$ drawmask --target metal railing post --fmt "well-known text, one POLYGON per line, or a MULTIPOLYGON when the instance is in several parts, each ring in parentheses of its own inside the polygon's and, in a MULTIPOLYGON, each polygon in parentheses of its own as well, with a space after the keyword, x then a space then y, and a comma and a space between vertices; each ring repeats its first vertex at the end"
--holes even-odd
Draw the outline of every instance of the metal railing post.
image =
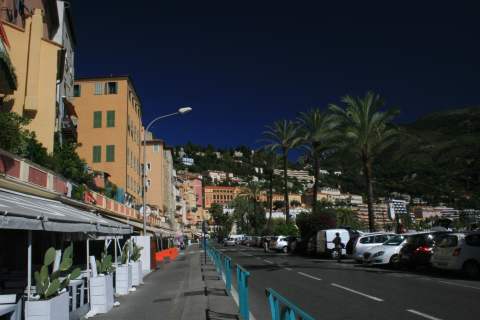
POLYGON ((242 320, 249 320, 249 311, 248 290, 248 278, 251 274, 239 265, 237 265, 237 281, 239 294, 240 314, 242 320))
POLYGON ((226 256, 225 257, 224 264, 224 268, 226 285, 226 289, 228 294, 231 295, 231 258, 226 256))
POLYGON ((265 291, 268 299, 271 315, 272 320, 292 319, 309 320, 315 320, 314 318, 305 312, 285 298, 271 288, 267 288, 265 291))

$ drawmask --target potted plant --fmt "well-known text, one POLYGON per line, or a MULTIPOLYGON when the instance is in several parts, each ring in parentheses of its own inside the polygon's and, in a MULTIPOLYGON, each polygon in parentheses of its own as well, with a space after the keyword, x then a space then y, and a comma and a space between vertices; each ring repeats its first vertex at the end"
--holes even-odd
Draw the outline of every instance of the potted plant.
POLYGON ((122 249, 121 260, 122 264, 116 267, 115 286, 115 292, 119 295, 127 295, 132 288, 132 265, 128 262, 130 262, 130 257, 131 253, 130 246, 130 241, 127 241, 124 245, 122 249))
POLYGON ((131 257, 132 263, 131 261, 132 267, 132 284, 133 286, 137 286, 143 283, 143 276, 142 263, 140 259, 141 255, 141 250, 143 250, 143 247, 139 246, 134 242, 132 240, 132 253, 130 259, 131 257))
POLYGON ((106 251, 101 254, 101 259, 96 261, 97 276, 94 275, 90 280, 90 297, 91 311, 94 313, 106 313, 112 309, 114 304, 113 277, 113 272, 115 269, 112 263, 112 255, 107 255, 106 251))
POLYGON ((43 264, 40 270, 34 273, 36 291, 36 295, 26 302, 25 307, 25 319, 30 320, 69 320, 69 294, 67 288, 71 279, 75 279, 79 277, 81 273, 79 267, 70 272, 72 265, 72 260, 73 246, 71 243, 66 249, 61 257, 61 261, 58 267, 53 266, 57 255, 55 248, 51 247, 45 252, 43 264))

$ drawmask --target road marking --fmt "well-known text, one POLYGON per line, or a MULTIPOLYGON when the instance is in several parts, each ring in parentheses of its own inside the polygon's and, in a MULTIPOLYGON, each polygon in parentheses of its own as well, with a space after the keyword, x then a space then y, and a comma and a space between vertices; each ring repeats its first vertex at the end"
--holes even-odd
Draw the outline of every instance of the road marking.
POLYGON ((424 313, 411 309, 407 309, 406 311, 427 319, 434 320, 441 320, 441 319, 424 313))
POLYGON ((315 277, 306 273, 300 272, 297 273, 303 276, 316 280, 320 281, 323 279, 315 277))
POLYGON ((380 298, 363 293, 349 288, 347 287, 342 286, 335 283, 331 283, 332 286, 348 291, 365 297, 378 302, 383 302, 384 300, 380 298))
POLYGON ((292 269, 288 267, 283 268, 288 271, 292 271, 292 269))
POLYGON ((480 287, 466 285, 460 284, 455 283, 446 281, 437 281, 440 283, 451 285, 467 288, 476 289, 476 290, 480 290, 480 287))
POLYGON ((274 264, 275 263, 269 260, 264 259, 263 261, 270 264, 274 264))

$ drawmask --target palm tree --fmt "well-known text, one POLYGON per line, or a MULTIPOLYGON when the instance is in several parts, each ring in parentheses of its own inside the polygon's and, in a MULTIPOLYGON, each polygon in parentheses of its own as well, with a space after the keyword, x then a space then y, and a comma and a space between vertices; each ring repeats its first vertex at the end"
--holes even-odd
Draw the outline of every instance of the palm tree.
POLYGON ((267 203, 269 210, 269 216, 267 224, 267 229, 270 230, 271 226, 273 211, 273 189, 274 169, 276 168, 278 159, 276 154, 272 152, 267 152, 264 161, 265 169, 265 173, 267 176, 268 182, 268 186, 267 203))
POLYGON ((299 126, 299 133, 307 153, 307 158, 311 159, 313 163, 314 173, 314 179, 312 207, 312 212, 315 213, 317 209, 317 198, 319 183, 320 157, 326 152, 332 149, 335 145, 335 138, 337 135, 335 128, 338 125, 333 116, 322 112, 318 109, 313 109, 308 112, 302 112, 298 118, 299 126))
POLYGON ((280 151, 283 157, 284 200, 285 204, 285 208, 286 222, 289 222, 290 215, 289 211, 288 182, 287 170, 288 168, 288 157, 289 151, 297 147, 300 143, 301 139, 298 135, 298 126, 292 121, 283 120, 274 122, 272 126, 267 126, 263 134, 264 137, 267 142, 266 149, 277 152, 280 151))
POLYGON ((382 113, 380 110, 384 105, 384 101, 379 95, 368 91, 364 98, 347 96, 342 98, 343 108, 333 104, 329 108, 341 123, 340 128, 344 135, 346 142, 360 160, 362 164, 367 190, 369 226, 370 231, 375 231, 375 218, 373 208, 373 180, 372 164, 376 156, 393 143, 398 131, 391 123, 394 117, 398 114, 398 110, 392 108, 382 113))

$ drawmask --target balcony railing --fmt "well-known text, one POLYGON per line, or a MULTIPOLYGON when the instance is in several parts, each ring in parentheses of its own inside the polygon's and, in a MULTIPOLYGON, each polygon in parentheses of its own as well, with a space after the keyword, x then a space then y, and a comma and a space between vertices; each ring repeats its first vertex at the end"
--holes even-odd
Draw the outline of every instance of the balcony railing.
MULTIPOLYGON (((63 197, 74 199, 72 191, 74 184, 69 181, 65 178, 52 171, 42 167, 22 158, 0 149, 0 177, 3 176, 7 179, 36 189, 36 190, 59 197, 61 201, 63 197)), ((80 196, 74 198, 95 207, 105 214, 143 222, 143 217, 138 210, 128 207, 122 203, 118 202, 92 190, 87 189, 81 192, 80 196)), ((160 226, 165 227, 165 224, 160 217, 149 215, 147 222, 149 225, 158 227, 160 226)))

